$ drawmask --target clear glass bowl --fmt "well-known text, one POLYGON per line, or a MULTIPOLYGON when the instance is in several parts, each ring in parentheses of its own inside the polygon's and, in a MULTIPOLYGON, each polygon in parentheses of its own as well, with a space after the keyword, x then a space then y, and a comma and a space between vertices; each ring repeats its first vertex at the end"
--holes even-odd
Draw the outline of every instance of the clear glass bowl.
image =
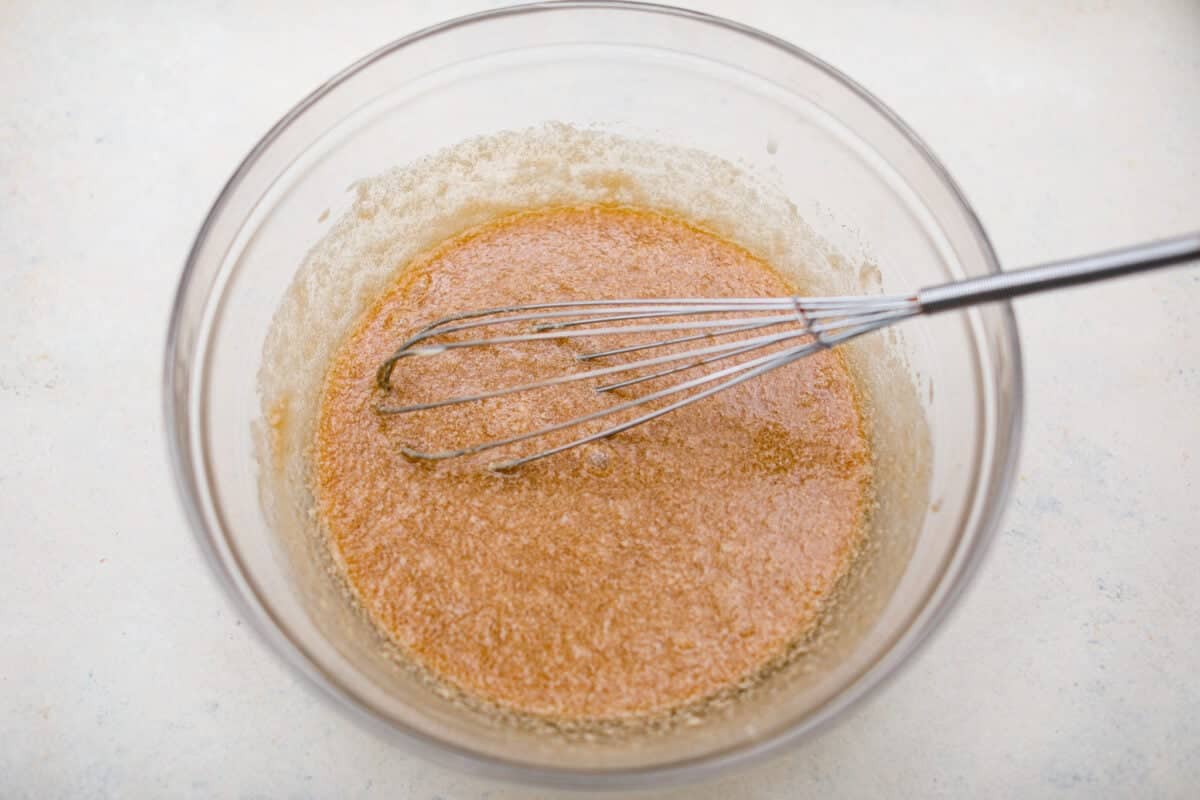
POLYGON ((995 255, 972 211, 942 166, 902 122, 847 77, 788 43, 728 21, 659 6, 583 2, 509 8, 455 20, 397 41, 345 70, 300 103, 261 140, 231 177, 202 226, 186 264, 172 316, 165 358, 165 408, 171 453, 181 497, 201 545, 243 614, 277 653, 334 705, 384 734, 443 762, 476 772, 545 785, 626 787, 702 777, 777 751, 813 733, 898 669, 943 618, 978 563, 994 532, 1013 472, 1019 438, 1021 364, 1014 318, 1005 303, 907 323, 903 345, 931 427, 931 485, 911 536, 893 548, 889 580, 873 585, 873 611, 828 664, 803 676, 779 677, 768 690, 707 723, 625 746, 588 744, 491 724, 459 711, 423 686, 388 668, 315 569, 284 555, 260 505, 251 427, 260 415, 255 377, 271 315, 321 228, 321 212, 348 206, 347 185, 472 136, 560 121, 704 150, 753 170, 769 170, 816 232, 847 254, 873 254, 884 291, 895 292, 998 270, 995 255))

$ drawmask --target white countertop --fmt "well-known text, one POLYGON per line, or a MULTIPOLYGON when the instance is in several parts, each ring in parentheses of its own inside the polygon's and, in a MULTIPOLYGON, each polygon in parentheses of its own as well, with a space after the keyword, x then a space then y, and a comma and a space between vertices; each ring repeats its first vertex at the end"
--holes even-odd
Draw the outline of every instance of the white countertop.
MULTIPOLYGON (((0 797, 215 796, 510 798, 546 795, 481 782, 424 762, 371 736, 310 695, 237 618, 192 541, 169 476, 160 411, 160 361, 168 309, 190 239, 228 173, 271 123, 318 83, 371 48, 439 19, 482 7, 480 2, 323 3, 312 0, 171 3, 8 0, 0 10, 0 605, 0 797)), ((1026 358, 1027 422, 1019 478, 1003 529, 975 584, 943 630, 900 677, 820 738, 779 759, 677 795, 690 798, 874 797, 1196 797, 1200 768, 1200 268, 1184 269, 1021 302, 1017 310, 1026 358)), ((1193 0, 856 3, 713 1, 694 4, 784 36, 847 71, 899 112, 943 158, 979 211, 1006 265, 1016 266, 1200 228, 1200 5, 1193 0)))

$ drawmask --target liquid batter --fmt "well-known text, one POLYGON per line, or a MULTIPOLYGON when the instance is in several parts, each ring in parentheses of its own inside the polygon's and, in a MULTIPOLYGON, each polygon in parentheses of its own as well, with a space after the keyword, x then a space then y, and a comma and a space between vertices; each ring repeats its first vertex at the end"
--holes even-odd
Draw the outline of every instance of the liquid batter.
POLYGON ((375 369, 414 330, 440 316, 471 308, 578 298, 785 295, 791 290, 776 272, 739 247, 674 218, 632 208, 555 208, 508 217, 464 234, 416 261, 364 316, 334 356, 322 397, 314 461, 317 510, 349 587, 375 624, 409 657, 455 688, 512 711, 557 719, 611 719, 658 713, 701 700, 753 675, 812 630, 862 542, 870 496, 871 459, 855 382, 839 352, 825 351, 606 440, 526 465, 511 475, 489 473, 478 459, 418 464, 400 456, 400 444, 442 449, 529 429, 613 403, 580 384, 463 407, 390 417, 377 415, 375 406, 534 380, 578 368, 572 357, 588 347, 573 340, 554 340, 482 354, 459 351, 401 362, 390 394, 375 386, 375 369))

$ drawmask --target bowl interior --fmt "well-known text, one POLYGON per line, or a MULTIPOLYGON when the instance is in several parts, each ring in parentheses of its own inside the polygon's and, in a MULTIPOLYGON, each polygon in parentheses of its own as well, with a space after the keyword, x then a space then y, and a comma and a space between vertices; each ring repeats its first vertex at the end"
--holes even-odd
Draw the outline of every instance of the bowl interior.
MULTIPOLYGON (((812 276, 815 290, 898 293, 995 269, 995 258, 970 210, 932 156, 885 109, 826 66, 784 43, 712 18, 656 7, 585 3, 510 9, 456 21, 396 43, 354 66, 298 106, 248 157, 218 200, 196 242, 177 300, 167 356, 167 419, 183 495, 203 543, 249 618, 285 658, 345 710, 443 760, 497 774, 544 782, 618 785, 705 774, 811 732, 898 667, 944 612, 991 534, 1014 458, 1020 399, 1020 363, 1012 317, 1005 305, 912 321, 900 332, 864 341, 852 351, 874 402, 880 493, 870 566, 856 577, 829 645, 706 722, 627 742, 598 742, 497 723, 442 698, 383 652, 374 633, 346 602, 298 508, 278 501, 261 481, 257 432, 263 432, 259 371, 272 320, 312 247, 344 213, 363 213, 362 196, 350 185, 469 138, 566 122, 574 130, 702 151, 736 165, 744 176, 711 191, 760 192, 766 220, 728 223, 754 249, 772 250, 812 276), (773 242, 770 228, 788 208, 806 235, 773 242)), ((375 285, 365 278, 331 301, 348 320, 375 285)), ((328 344, 315 335, 296 340, 297 361, 313 361, 328 344)))

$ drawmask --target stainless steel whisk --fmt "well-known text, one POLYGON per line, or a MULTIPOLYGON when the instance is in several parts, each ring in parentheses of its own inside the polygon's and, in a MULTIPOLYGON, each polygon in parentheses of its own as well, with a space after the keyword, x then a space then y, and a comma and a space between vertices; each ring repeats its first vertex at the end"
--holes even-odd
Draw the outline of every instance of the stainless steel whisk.
POLYGON ((632 428, 822 350, 909 318, 1135 273, 1200 259, 1200 232, 1161 241, 925 288, 908 295, 811 298, 625 299, 551 302, 468 311, 442 317, 413 334, 377 369, 378 388, 389 391, 394 370, 405 358, 434 356, 453 350, 545 340, 660 334, 666 337, 576 355, 585 365, 636 352, 645 355, 630 361, 584 369, 540 381, 403 406, 378 405, 378 414, 407 414, 440 407, 468 403, 580 381, 596 381, 595 392, 607 393, 778 345, 791 344, 592 412, 516 435, 435 453, 404 447, 404 456, 422 461, 455 458, 534 439, 693 390, 690 394, 601 430, 543 450, 489 465, 491 470, 504 471, 632 428), (527 326, 531 332, 447 340, 449 336, 466 331, 486 333, 486 329, 515 323, 527 326), (751 334, 746 338, 678 350, 676 346, 736 334, 751 334))

